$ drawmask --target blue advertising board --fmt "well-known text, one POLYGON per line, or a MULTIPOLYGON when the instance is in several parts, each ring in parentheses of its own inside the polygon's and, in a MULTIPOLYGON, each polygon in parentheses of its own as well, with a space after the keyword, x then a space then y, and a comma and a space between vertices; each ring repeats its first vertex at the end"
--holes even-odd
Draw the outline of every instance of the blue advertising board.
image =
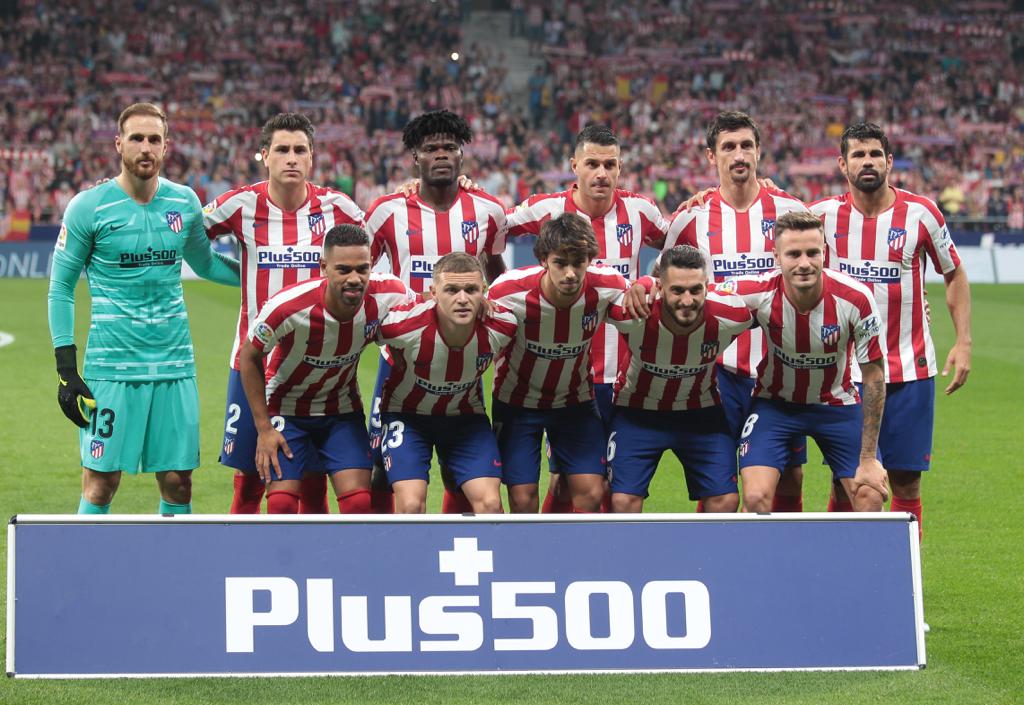
POLYGON ((635 515, 580 517, 371 517, 364 520, 319 517, 276 520, 230 516, 154 517, 16 517, 9 528, 8 672, 20 677, 186 675, 456 673, 920 668, 925 662, 917 531, 908 514, 812 515, 635 515))

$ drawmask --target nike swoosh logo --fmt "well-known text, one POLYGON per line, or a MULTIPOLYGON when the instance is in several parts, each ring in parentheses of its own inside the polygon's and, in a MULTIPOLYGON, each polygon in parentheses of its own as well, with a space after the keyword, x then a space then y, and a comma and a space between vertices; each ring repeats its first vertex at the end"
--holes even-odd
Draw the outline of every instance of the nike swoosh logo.
POLYGON ((118 223, 120 224, 110 226, 110 229, 112 232, 117 230, 121 228, 128 223, 118 223))
POLYGON ((257 221, 253 223, 253 229, 254 229, 265 226, 267 222, 263 221, 257 221))

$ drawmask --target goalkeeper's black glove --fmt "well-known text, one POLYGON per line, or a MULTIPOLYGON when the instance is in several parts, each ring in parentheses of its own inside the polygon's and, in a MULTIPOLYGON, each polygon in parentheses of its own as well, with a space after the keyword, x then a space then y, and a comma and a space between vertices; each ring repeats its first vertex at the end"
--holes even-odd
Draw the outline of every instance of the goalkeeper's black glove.
POLYGON ((97 407, 92 393, 77 371, 76 346, 68 345, 55 348, 56 365, 59 381, 57 399, 62 411, 66 417, 78 426, 84 428, 90 424, 90 412, 97 407))

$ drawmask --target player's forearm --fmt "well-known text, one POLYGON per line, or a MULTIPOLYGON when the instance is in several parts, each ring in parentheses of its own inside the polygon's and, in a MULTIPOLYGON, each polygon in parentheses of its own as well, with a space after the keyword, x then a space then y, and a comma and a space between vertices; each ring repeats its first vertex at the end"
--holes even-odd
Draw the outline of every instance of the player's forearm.
POLYGON ((54 348, 74 344, 74 296, 75 288, 80 272, 61 264, 55 260, 52 266, 48 295, 48 318, 52 341, 54 348))
POLYGON ((271 428, 271 423, 269 411, 266 400, 266 385, 262 354, 250 344, 246 344, 241 352, 239 370, 242 384, 252 415, 255 427, 259 432, 271 428))
POLYGON ((862 378, 862 405, 863 419, 861 453, 861 459, 876 459, 878 436, 885 402, 886 392, 884 377, 884 371, 881 360, 861 364, 862 378))
POLYGON ((208 243, 204 242, 201 246, 186 248, 184 258, 191 268, 202 278, 229 286, 240 286, 240 266, 238 260, 215 251, 208 243))
POLYGON ((503 257, 499 254, 494 254, 482 253, 481 255, 485 272, 486 279, 488 284, 492 283, 499 277, 507 271, 503 257))
POLYGON ((961 266, 946 276, 946 301, 956 335, 956 340, 958 344, 970 345, 972 341, 970 329, 971 313, 971 303, 969 283, 965 269, 961 266))

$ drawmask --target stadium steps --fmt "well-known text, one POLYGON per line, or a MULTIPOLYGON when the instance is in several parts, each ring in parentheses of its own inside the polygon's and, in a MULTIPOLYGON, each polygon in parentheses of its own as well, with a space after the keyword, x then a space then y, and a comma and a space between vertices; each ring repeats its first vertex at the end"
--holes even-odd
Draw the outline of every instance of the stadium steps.
POLYGON ((525 37, 510 37, 510 11, 473 10, 462 25, 463 40, 467 49, 474 43, 487 47, 497 53, 505 53, 505 65, 508 71, 505 87, 510 99, 510 104, 525 105, 528 99, 528 89, 527 82, 537 66, 543 66, 541 58, 529 56, 529 43, 525 37))

